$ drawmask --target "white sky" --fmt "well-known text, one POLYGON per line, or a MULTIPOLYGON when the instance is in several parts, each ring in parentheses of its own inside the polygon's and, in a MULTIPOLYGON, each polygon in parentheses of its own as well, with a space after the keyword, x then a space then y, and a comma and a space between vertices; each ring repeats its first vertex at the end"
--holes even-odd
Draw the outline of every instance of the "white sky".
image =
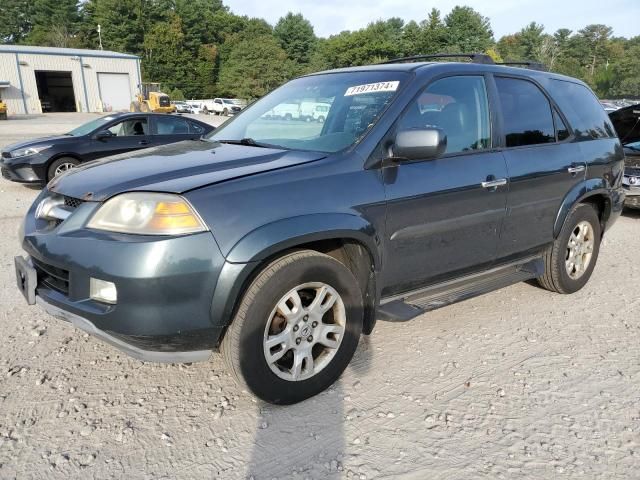
POLYGON ((632 37, 640 34, 640 0, 444 0, 423 2, 419 0, 232 0, 224 0, 235 14, 264 18, 272 24, 289 11, 303 14, 313 25, 317 35, 325 37, 346 30, 354 30, 365 26, 372 21, 394 17, 419 21, 425 18, 432 7, 439 8, 443 17, 456 5, 468 5, 490 19, 496 41, 503 35, 516 32, 531 21, 543 24, 549 34, 560 28, 568 28, 575 31, 589 24, 602 23, 612 27, 616 36, 632 37))

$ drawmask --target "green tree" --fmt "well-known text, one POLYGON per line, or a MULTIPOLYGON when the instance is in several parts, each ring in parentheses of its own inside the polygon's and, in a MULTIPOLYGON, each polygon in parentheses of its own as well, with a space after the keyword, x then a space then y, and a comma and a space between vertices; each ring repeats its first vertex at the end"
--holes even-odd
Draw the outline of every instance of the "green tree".
POLYGON ((285 16, 280 18, 275 27, 273 33, 286 53, 289 59, 304 67, 310 60, 317 41, 312 24, 300 14, 294 14, 290 12, 285 16))
POLYGON ((142 65, 145 78, 155 82, 161 82, 166 90, 185 86, 185 79, 189 79, 190 56, 185 48, 184 37, 180 16, 175 15, 168 21, 158 23, 145 35, 143 44, 144 50, 144 60, 142 65))
POLYGON ((280 46, 277 40, 271 35, 263 35, 258 37, 242 39, 235 44, 222 64, 220 70, 218 89, 220 95, 227 95, 247 99, 254 99, 264 95, 285 81, 290 77, 293 66, 288 58, 286 53, 280 46))
POLYGON ((24 40, 27 43, 39 45, 62 47, 66 47, 73 46, 75 37, 79 28, 80 20, 77 0, 35 0, 31 6, 32 29, 24 40))
POLYGON ((489 19, 483 16, 470 7, 464 6, 456 6, 451 11, 444 19, 446 39, 448 48, 452 52, 456 51, 465 53, 484 52, 494 44, 493 35, 489 19))
POLYGON ((13 43, 21 43, 29 33, 33 26, 33 2, 30 0, 3 0, 2 8, 0 8, 0 43, 12 44, 13 43))
POLYGON ((544 41, 545 39, 544 30, 544 26, 536 23, 537 22, 532 22, 519 32, 519 37, 523 59, 530 60, 541 60, 544 41))

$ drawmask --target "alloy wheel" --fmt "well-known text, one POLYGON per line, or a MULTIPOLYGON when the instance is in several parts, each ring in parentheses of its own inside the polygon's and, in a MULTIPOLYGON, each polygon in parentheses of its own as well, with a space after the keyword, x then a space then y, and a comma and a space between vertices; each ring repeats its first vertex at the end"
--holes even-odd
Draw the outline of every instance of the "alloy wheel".
POLYGON ((281 378, 290 381, 301 381, 312 377, 324 369, 332 360, 339 348, 345 333, 346 313, 344 302, 336 290, 326 283, 313 282, 297 286, 288 292, 279 300, 271 313, 265 328, 263 345, 265 358, 271 370, 281 378))
POLYGON ((586 221, 581 221, 576 225, 571 234, 568 242, 565 260, 565 265, 567 273, 571 279, 576 280, 580 278, 585 273, 589 266, 593 255, 595 243, 594 232, 592 225, 586 221))

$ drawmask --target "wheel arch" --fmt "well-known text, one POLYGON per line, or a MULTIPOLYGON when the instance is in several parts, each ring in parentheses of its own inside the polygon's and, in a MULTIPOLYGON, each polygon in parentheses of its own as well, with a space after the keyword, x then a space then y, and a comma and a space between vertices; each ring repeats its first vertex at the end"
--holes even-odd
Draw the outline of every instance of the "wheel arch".
POLYGON ((380 256, 370 224, 365 231, 354 227, 363 223, 353 220, 361 217, 346 214, 353 228, 347 228, 344 223, 338 225, 334 223, 334 228, 324 230, 318 227, 318 219, 314 219, 315 228, 309 228, 304 234, 299 220, 291 223, 288 230, 280 221, 261 227, 245 237, 233 247, 227 256, 227 261, 220 275, 212 303, 212 319, 219 319, 225 328, 230 324, 242 297, 251 283, 260 272, 275 259, 298 250, 311 250, 326 254, 344 263, 354 275, 361 289, 365 306, 363 332, 367 334, 371 333, 375 325, 375 312, 379 297, 379 290, 376 280, 376 272, 380 267, 380 256))
POLYGON ((572 188, 569 193, 565 196, 557 214, 553 231, 554 239, 558 237, 569 213, 574 206, 581 203, 587 203, 593 205, 597 212, 600 220, 601 232, 604 233, 607 222, 611 214, 612 208, 612 203, 610 187, 603 178, 590 179, 580 183, 572 188))

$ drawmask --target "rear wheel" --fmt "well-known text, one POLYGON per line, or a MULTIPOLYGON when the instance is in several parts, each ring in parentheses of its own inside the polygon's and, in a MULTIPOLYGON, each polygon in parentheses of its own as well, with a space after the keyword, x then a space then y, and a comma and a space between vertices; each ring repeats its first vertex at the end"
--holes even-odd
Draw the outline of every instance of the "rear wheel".
POLYGON ((64 157, 56 159, 54 162, 52 162, 48 168, 48 181, 49 181, 57 176, 62 174, 71 169, 75 168, 75 167, 81 163, 77 159, 69 157, 64 157))
POLYGON ((229 115, 229 111, 226 107, 222 112, 224 116, 228 116, 229 115))
POLYGON ((549 290, 564 294, 573 293, 581 289, 587 282, 592 274, 598 257, 601 237, 601 229, 598 215, 594 207, 589 204, 579 204, 570 212, 558 237, 544 255, 545 271, 544 275, 538 278, 539 285, 549 290))
POLYGON ((317 120, 320 123, 324 123, 325 119, 324 116, 319 116, 317 120))
POLYGON ((228 367, 240 385, 245 386, 261 399, 276 404, 289 404, 301 401, 323 391, 337 380, 348 364, 356 349, 362 329, 363 309, 362 294, 354 276, 343 264, 329 256, 312 251, 301 251, 281 257, 270 264, 258 275, 245 293, 234 319, 223 340, 221 349, 228 367))

